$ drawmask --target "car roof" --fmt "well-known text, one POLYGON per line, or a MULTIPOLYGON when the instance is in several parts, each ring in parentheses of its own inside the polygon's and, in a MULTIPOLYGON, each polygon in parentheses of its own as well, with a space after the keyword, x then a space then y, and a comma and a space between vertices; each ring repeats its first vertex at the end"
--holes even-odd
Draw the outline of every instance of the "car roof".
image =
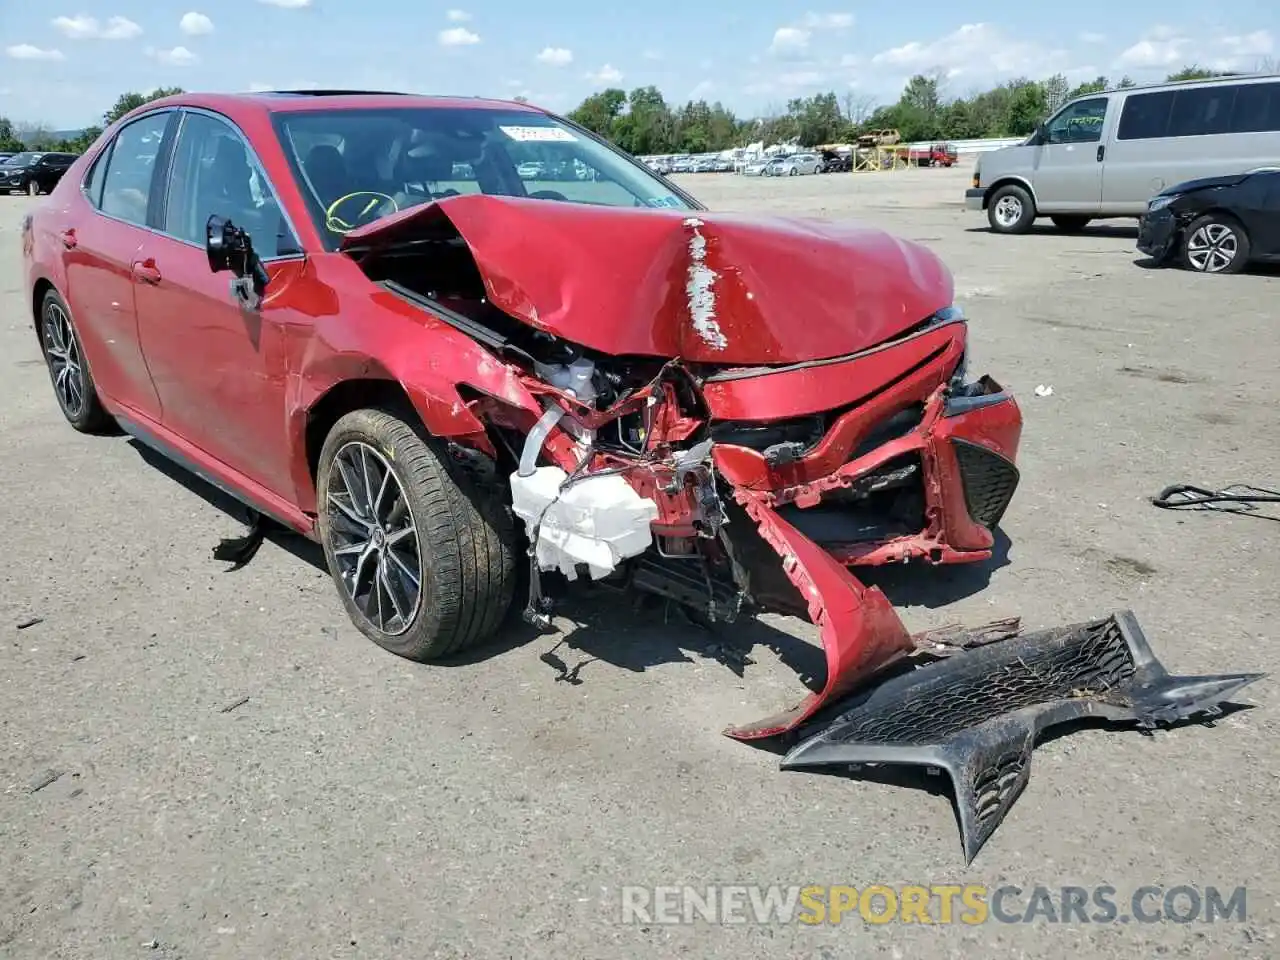
POLYGON ((164 107, 198 107, 225 114, 234 120, 252 113, 278 113, 326 110, 377 110, 401 108, 442 108, 523 111, 538 115, 547 115, 546 111, 523 102, 459 96, 442 96, 373 91, 320 89, 316 90, 289 90, 236 93, 184 93, 152 101, 130 112, 129 116, 164 107))

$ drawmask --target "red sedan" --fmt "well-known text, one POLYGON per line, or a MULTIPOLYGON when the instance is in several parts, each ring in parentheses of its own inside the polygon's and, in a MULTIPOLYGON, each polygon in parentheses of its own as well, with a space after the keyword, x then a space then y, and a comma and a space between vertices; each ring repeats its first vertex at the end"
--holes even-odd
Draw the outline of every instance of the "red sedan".
POLYGON ((849 569, 892 562, 954 563, 985 559, 1017 481, 1018 405, 996 382, 965 373, 966 329, 947 269, 925 248, 856 223, 710 213, 682 190, 580 127, 523 103, 314 91, 241 95, 183 95, 143 105, 107 130, 24 223, 25 281, 34 324, 62 413, 78 431, 116 425, 238 497, 258 515, 319 541, 349 616, 368 637, 392 652, 418 660, 440 659, 491 636, 515 601, 532 623, 547 620, 546 579, 597 581, 661 596, 718 622, 764 610, 794 614, 820 625, 829 667, 825 685, 789 712, 729 731, 742 739, 787 731, 859 680, 912 649, 912 641, 882 593, 861 583, 849 569))

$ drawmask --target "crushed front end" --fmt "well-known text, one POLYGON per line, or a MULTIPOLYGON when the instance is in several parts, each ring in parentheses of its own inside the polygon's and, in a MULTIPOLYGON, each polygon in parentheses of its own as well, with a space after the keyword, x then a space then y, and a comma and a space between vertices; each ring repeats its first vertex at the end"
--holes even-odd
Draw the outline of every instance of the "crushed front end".
POLYGON ((891 341, 846 357, 773 367, 728 368, 668 361, 643 384, 631 382, 645 364, 567 354, 526 383, 548 412, 512 442, 512 458, 523 465, 511 476, 514 506, 530 537, 534 590, 527 616, 543 618, 540 575, 548 571, 606 581, 673 600, 712 622, 763 611, 797 616, 818 626, 828 668, 822 686, 787 711, 724 731, 736 739, 759 739, 790 731, 869 675, 914 650, 913 641, 882 592, 857 580, 853 567, 918 561, 925 565, 977 561, 991 556, 994 529, 1015 493, 1021 416, 1015 400, 990 378, 968 380, 965 367, 966 323, 959 311, 947 308, 891 341))

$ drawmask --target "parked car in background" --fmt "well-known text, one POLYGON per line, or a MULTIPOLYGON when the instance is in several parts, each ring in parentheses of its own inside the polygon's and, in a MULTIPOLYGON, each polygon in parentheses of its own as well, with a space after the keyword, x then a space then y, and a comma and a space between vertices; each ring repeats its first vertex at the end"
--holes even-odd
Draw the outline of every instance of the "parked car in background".
POLYGON ((790 176, 816 174, 821 171, 823 162, 817 155, 810 153, 803 153, 775 159, 768 166, 763 174, 769 176, 790 176))
POLYGON ((952 143, 938 142, 925 147, 916 147, 909 150, 908 156, 909 162, 915 165, 925 167, 951 167, 958 161, 958 151, 952 143))
POLYGON ((746 162, 741 166, 740 174, 747 176, 763 176, 772 161, 768 159, 758 159, 746 162))
POLYGON ((28 152, 17 153, 0 165, 0 192, 22 191, 32 195, 50 192, 79 155, 57 152, 28 152))
POLYGON ((980 154, 966 198, 967 209, 986 212, 993 232, 1026 234, 1038 217, 1048 216, 1061 230, 1080 230, 1094 218, 1143 217, 1151 197, 1171 185, 1194 179, 1241 174, 1280 161, 1280 76, 1252 76, 1176 82, 1108 91, 1071 100, 1022 144, 980 154))
POLYGON ((1190 270, 1205 273, 1237 274, 1251 262, 1280 262, 1280 168, 1251 173, 1187 181, 1164 189, 1151 200, 1141 222, 1137 248, 1160 264, 1176 260, 1190 270))
POLYGON ((822 155, 822 165, 821 172, 850 172, 853 167, 852 153, 843 153, 832 150, 823 150, 822 155))

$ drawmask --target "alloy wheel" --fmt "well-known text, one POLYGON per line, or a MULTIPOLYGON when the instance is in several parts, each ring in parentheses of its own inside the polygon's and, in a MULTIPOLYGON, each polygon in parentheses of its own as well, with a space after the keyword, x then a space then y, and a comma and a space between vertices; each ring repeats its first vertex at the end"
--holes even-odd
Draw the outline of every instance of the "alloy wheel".
POLYGON ((1023 208, 1022 202, 1015 196, 1007 195, 998 199, 994 213, 996 220, 1004 227, 1010 227, 1017 223, 1022 216, 1023 208))
POLYGON ((422 556, 419 537, 406 493, 388 461, 372 445, 354 440, 341 447, 330 462, 326 509, 328 513, 330 548, 344 588, 357 609, 374 628, 391 637, 406 632, 417 616, 421 603, 422 556))
POLYGON ((1220 223, 1208 223, 1196 230, 1188 240, 1186 254, 1188 262, 1197 271, 1211 273, 1220 272, 1229 266, 1235 258, 1239 249, 1238 239, 1232 228, 1220 223))
POLYGON ((82 355, 74 329, 65 310, 58 303, 50 303, 46 306, 43 329, 44 346, 50 373, 59 402, 68 418, 74 421, 84 410, 86 399, 86 388, 82 355))

